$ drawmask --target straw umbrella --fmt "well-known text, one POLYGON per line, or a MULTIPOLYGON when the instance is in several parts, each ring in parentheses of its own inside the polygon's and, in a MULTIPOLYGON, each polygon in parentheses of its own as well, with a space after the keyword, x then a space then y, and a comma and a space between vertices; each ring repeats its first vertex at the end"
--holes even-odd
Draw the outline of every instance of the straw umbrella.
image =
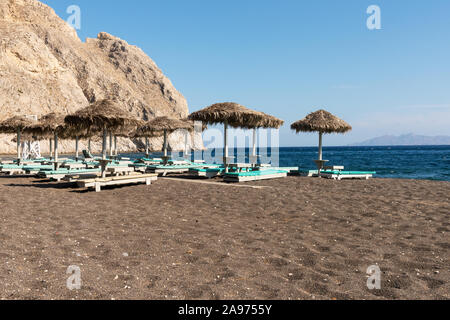
POLYGON ((103 136, 102 147, 102 176, 105 176, 105 171, 107 162, 106 155, 106 141, 108 132, 113 132, 119 129, 130 128, 130 131, 142 122, 129 113, 125 111, 118 105, 116 101, 106 99, 104 100, 100 100, 72 114, 65 117, 65 123, 76 129, 83 130, 90 132, 102 132, 103 136))
POLYGON ((218 103, 196 112, 192 113, 189 117, 190 120, 194 120, 201 121, 207 124, 224 124, 224 164, 227 172, 228 154, 228 127, 249 129, 253 129, 253 149, 252 153, 256 158, 256 129, 261 128, 280 128, 284 123, 284 121, 270 115, 264 113, 249 109, 239 104, 232 102, 226 102, 224 103, 218 103))
POLYGON ((136 137, 146 137, 146 153, 148 158, 148 137, 164 136, 163 150, 164 154, 164 161, 167 162, 168 144, 168 134, 172 133, 177 130, 184 129, 190 131, 194 130, 194 125, 192 121, 190 121, 183 119, 179 119, 171 118, 165 116, 161 117, 158 117, 151 120, 146 123, 138 128, 135 133, 136 137))
POLYGON ((302 132, 319 132, 319 158, 316 162, 319 170, 322 169, 324 161, 323 162, 322 151, 323 134, 340 133, 345 133, 352 130, 352 127, 348 123, 343 120, 324 110, 320 110, 313 113, 311 113, 305 118, 296 122, 291 125, 291 129, 296 131, 297 133, 302 132))
POLYGON ((13 117, 8 119, 0 123, 0 133, 11 134, 17 133, 17 155, 18 163, 20 163, 21 154, 20 149, 21 139, 21 135, 23 132, 24 128, 34 123, 34 121, 24 116, 15 116, 13 117))

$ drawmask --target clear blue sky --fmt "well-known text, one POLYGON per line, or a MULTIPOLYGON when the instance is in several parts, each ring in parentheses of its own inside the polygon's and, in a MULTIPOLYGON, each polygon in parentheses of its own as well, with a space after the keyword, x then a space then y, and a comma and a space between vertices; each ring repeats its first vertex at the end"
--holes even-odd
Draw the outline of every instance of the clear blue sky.
POLYGON ((216 102, 233 101, 284 119, 287 123, 280 131, 281 146, 317 145, 317 135, 309 134, 296 135, 288 129, 291 123, 320 108, 324 108, 349 122, 355 128, 350 134, 326 136, 325 144, 330 145, 343 145, 386 134, 415 133, 429 135, 450 135, 450 0, 417 1, 397 0, 348 0, 344 1, 258 0, 167 0, 163 1, 145 0, 43 0, 65 19, 69 18, 66 10, 69 5, 78 5, 81 9, 81 28, 78 32, 81 39, 96 37, 98 32, 106 31, 142 48, 158 65, 188 101, 191 112, 216 102), (382 30, 369 30, 366 25, 368 5, 377 4, 381 9, 382 30))

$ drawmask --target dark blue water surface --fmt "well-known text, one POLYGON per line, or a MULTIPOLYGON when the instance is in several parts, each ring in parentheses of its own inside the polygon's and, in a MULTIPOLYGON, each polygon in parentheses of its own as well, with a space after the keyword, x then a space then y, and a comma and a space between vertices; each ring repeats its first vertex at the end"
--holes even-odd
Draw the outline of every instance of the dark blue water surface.
MULTIPOLYGON (((329 164, 340 165, 344 165, 346 170, 357 171, 377 171, 376 177, 391 178, 424 179, 450 181, 450 146, 393 146, 391 147, 324 147, 323 155, 324 159, 330 160, 329 164)), ((285 167, 297 166, 302 170, 310 170, 315 169, 315 165, 312 160, 317 159, 318 152, 316 147, 284 147, 279 149, 278 155, 279 159, 279 165, 285 167)), ((196 152, 196 159, 205 159, 208 163, 219 162, 222 157, 222 150, 209 150, 202 152, 196 152)), ((230 149, 230 155, 238 155, 240 162, 248 161, 249 149, 230 149)), ((269 151, 266 155, 262 157, 262 162, 270 162, 270 156, 275 159, 277 155, 274 149, 269 151)), ((155 153, 151 156, 160 156, 160 153, 155 153)), ((178 152, 172 155, 177 156, 178 152)))
MULTIPOLYGON (((347 170, 356 171, 377 171, 377 177, 392 178, 402 178, 419 179, 442 180, 450 181, 450 146, 394 146, 392 147, 332 147, 324 148, 324 159, 330 160, 330 164, 344 165, 347 170)), ((302 168, 314 168, 314 163, 311 163, 311 159, 317 158, 317 148, 280 148, 280 164, 283 166, 299 166, 302 168)))

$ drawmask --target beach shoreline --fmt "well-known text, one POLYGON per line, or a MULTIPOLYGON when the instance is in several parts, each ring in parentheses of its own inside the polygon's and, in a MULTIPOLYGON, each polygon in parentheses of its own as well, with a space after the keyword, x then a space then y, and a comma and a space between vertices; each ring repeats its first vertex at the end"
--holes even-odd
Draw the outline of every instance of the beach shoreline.
POLYGON ((450 182, 378 179, 366 181, 343 181, 298 177, 225 186, 218 180, 183 181, 181 177, 160 179, 150 186, 141 185, 118 188, 106 188, 100 193, 86 192, 62 183, 50 183, 31 178, 0 177, 0 240, 1 270, 0 299, 283 299, 450 299, 449 242, 450 182), (68 266, 80 266, 82 285, 81 290, 69 290, 66 286, 68 266), (377 264, 381 270, 381 290, 368 290, 366 268, 377 264))

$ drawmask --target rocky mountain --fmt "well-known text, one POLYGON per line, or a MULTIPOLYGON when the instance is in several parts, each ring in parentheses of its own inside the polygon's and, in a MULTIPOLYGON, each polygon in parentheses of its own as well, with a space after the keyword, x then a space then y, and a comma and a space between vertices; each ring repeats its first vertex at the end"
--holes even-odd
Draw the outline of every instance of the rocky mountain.
MULTIPOLYGON (((145 120, 153 117, 166 115, 179 118, 188 116, 188 106, 185 98, 176 90, 171 82, 151 59, 141 49, 105 32, 100 33, 96 39, 87 39, 85 43, 79 39, 76 32, 49 7, 36 0, 0 0, 0 121, 14 115, 42 115, 53 112, 71 113, 99 99, 114 98, 128 111, 145 120)), ((10 136, 0 135, 0 153, 15 153, 15 144, 10 136)), ((141 142, 122 138, 118 141, 120 150, 135 151, 141 142)), ((183 135, 174 133, 169 140, 169 146, 173 149, 183 149, 185 140, 183 135)), ((71 152, 74 147, 73 141, 64 141, 59 144, 64 151, 71 152)), ((161 149, 162 138, 151 139, 152 149, 161 149)), ((41 143, 45 153, 49 144, 41 143)), ((98 150, 101 146, 98 141, 93 147, 98 150)), ((196 138, 199 143, 196 147, 201 147, 201 139, 196 138)))
POLYGON ((364 141, 364 142, 353 144, 355 146, 397 146, 420 145, 450 145, 450 136, 426 136, 410 134, 405 135, 397 136, 388 135, 364 141))

